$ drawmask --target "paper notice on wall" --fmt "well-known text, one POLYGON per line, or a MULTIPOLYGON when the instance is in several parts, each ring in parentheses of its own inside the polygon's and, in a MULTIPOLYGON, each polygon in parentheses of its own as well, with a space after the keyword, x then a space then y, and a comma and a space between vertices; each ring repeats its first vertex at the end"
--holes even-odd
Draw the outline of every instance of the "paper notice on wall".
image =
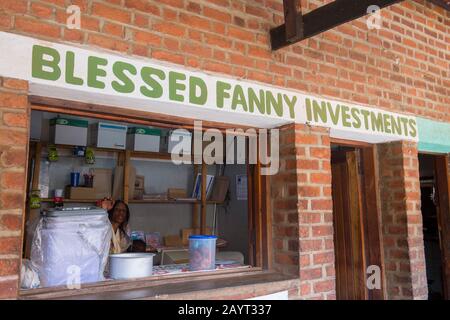
POLYGON ((236 175, 236 196, 237 200, 246 200, 248 199, 247 182, 247 175, 236 175))

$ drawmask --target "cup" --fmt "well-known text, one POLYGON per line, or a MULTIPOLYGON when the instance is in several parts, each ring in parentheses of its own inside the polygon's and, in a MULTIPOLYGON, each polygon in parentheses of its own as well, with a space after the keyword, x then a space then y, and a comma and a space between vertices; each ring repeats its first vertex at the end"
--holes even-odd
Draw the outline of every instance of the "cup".
POLYGON ((55 197, 61 198, 62 196, 63 198, 63 189, 55 189, 55 197))
POLYGON ((71 172, 70 176, 71 180, 71 185, 72 187, 76 187, 79 186, 80 182, 80 173, 78 172, 71 172))

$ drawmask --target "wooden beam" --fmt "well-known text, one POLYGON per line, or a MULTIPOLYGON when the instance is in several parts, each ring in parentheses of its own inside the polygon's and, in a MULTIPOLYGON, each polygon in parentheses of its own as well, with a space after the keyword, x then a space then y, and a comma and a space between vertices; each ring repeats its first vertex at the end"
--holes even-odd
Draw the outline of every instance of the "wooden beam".
POLYGON ((298 41, 302 38, 303 34, 303 27, 301 9, 301 4, 300 0, 283 0, 284 11, 286 36, 286 41, 290 43, 294 43, 298 41))
POLYGON ((200 228, 200 232, 201 234, 205 234, 206 230, 206 208, 207 210, 206 201, 206 193, 207 185, 206 187, 207 175, 207 167, 204 161, 202 161, 201 168, 202 179, 201 184, 201 215, 200 228))
POLYGON ((402 1, 404 0, 335 0, 312 11, 304 15, 301 12, 297 14, 297 18, 302 20, 303 29, 302 36, 293 42, 287 41, 287 29, 291 30, 292 26, 287 26, 286 23, 270 30, 271 44, 273 50, 277 50, 296 42, 309 38, 340 25, 359 18, 368 14, 367 10, 369 6, 375 5, 379 7, 380 9, 402 1))
POLYGON ((382 246, 381 214, 380 209, 378 187, 378 178, 376 166, 376 153, 374 147, 366 147, 361 149, 362 165, 364 173, 363 176, 363 181, 364 211, 363 219, 365 230, 367 257, 367 266, 372 265, 376 265, 380 267, 382 280, 380 289, 372 289, 368 291, 368 298, 371 300, 384 300, 386 296, 385 295, 384 280, 385 276, 384 263, 384 255, 382 246))
POLYGON ((446 0, 427 0, 432 3, 449 11, 450 11, 450 1, 446 0))

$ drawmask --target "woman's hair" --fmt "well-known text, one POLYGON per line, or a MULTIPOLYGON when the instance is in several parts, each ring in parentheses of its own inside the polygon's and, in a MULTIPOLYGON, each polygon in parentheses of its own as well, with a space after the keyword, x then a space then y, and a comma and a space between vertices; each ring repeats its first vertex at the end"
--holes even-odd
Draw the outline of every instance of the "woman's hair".
POLYGON ((118 201, 115 201, 113 206, 108 212, 108 216, 110 221, 112 221, 113 216, 115 208, 120 204, 122 204, 125 206, 126 210, 126 216, 125 220, 119 227, 119 228, 123 233, 127 233, 126 232, 125 230, 130 218, 130 211, 128 206, 125 202, 121 200, 116 200, 118 201))

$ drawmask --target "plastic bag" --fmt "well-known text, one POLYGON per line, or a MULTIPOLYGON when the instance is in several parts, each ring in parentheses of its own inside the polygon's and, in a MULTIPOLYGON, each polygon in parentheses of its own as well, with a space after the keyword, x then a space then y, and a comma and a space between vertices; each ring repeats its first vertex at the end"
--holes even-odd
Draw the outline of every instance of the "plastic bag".
POLYGON ((36 288, 40 287, 40 282, 37 270, 36 269, 33 265, 30 260, 24 259, 22 260, 21 273, 20 282, 22 290, 23 289, 27 289, 36 288))
POLYGON ((111 225, 105 210, 98 208, 65 208, 61 210, 53 210, 52 214, 43 215, 36 228, 33 239, 31 251, 31 261, 38 273, 42 287, 65 285, 69 288, 74 288, 80 284, 100 281, 104 280, 103 273, 108 259, 112 232, 111 225))

